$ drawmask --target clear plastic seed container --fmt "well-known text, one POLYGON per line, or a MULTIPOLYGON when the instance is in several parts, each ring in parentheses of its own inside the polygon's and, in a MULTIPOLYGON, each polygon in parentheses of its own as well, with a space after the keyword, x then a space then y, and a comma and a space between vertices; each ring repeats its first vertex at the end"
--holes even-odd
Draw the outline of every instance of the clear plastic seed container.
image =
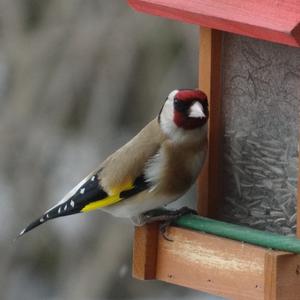
POLYGON ((230 34, 224 34, 223 63, 223 86, 224 150, 224 166, 223 183, 224 197, 223 218, 234 223, 250 225, 255 228, 267 230, 284 234, 295 234, 296 222, 296 201, 298 170, 299 111, 300 105, 300 49, 230 34))

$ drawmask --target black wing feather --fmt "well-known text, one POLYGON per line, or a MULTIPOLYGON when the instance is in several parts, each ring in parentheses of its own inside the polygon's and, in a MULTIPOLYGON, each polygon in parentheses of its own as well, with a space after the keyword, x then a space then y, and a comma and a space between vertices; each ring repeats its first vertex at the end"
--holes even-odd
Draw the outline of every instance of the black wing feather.
MULTIPOLYGON (((99 179, 97 174, 92 176, 89 180, 79 187, 77 191, 66 201, 55 206, 49 210, 44 213, 40 218, 31 223, 20 232, 19 237, 30 231, 36 227, 44 223, 49 220, 64 216, 80 213, 83 208, 87 205, 93 202, 105 199, 108 195, 101 187, 99 184, 99 179)), ((120 198, 125 199, 130 197, 141 192, 149 187, 149 184, 146 180, 144 174, 136 178, 133 184, 133 188, 129 190, 120 193, 120 198)))

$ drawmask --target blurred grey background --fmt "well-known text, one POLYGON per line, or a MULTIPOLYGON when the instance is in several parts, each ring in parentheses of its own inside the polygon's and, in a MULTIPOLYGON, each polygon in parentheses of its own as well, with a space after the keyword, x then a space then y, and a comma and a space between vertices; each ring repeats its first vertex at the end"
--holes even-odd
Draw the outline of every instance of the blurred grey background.
MULTIPOLYGON (((158 113, 166 95, 177 87, 197 87, 198 27, 135 13, 129 8, 126 1, 82 0, 67 1, 23 0, 0 0, 0 252, 0 299, 6 300, 65 299, 81 299, 85 300, 106 299, 215 299, 201 293, 159 282, 143 282, 131 278, 131 259, 133 227, 128 221, 114 218, 99 211, 58 219, 38 228, 14 243, 13 239, 22 228, 55 203, 109 154, 129 139, 158 113)), ((192 191, 189 199, 183 201, 195 201, 192 191)))

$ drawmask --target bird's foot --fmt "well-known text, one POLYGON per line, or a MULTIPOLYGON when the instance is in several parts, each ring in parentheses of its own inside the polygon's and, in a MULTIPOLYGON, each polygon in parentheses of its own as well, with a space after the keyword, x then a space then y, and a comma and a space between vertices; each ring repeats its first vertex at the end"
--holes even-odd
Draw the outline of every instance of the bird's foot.
POLYGON ((151 210, 143 214, 143 218, 145 222, 145 223, 149 223, 158 221, 162 222, 159 229, 161 233, 164 238, 165 239, 169 241, 173 241, 172 239, 168 237, 167 231, 169 227, 172 223, 174 221, 180 217, 187 214, 196 214, 198 213, 194 210, 187 207, 182 207, 182 208, 175 210, 157 209, 151 210))

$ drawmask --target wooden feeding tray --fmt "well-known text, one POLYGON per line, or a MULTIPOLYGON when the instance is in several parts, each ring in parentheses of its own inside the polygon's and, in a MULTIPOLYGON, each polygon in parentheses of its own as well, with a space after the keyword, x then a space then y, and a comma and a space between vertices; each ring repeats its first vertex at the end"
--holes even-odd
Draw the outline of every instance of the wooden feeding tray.
MULTIPOLYGON (((224 135, 228 129, 230 122, 224 122, 223 109, 235 103, 226 103, 224 96, 228 87, 239 90, 238 84, 249 85, 254 90, 249 92, 249 100, 253 95, 253 112, 263 113, 261 119, 265 118, 268 113, 268 105, 281 102, 276 100, 276 89, 281 83, 285 85, 279 92, 286 91, 283 97, 290 97, 288 103, 291 107, 287 114, 285 121, 293 131, 292 138, 295 148, 298 144, 298 114, 300 94, 300 53, 298 48, 300 44, 300 6, 298 0, 291 0, 278 2, 262 0, 240 1, 213 1, 130 0, 129 5, 139 11, 163 17, 200 25, 199 74, 199 88, 208 94, 210 111, 209 128, 209 151, 207 161, 198 181, 198 209, 199 215, 217 219, 221 216, 223 207, 240 208, 231 220, 243 223, 243 212, 248 204, 245 200, 245 178, 238 174, 233 176, 237 185, 242 182, 242 186, 228 192, 224 188, 224 179, 227 187, 230 183, 224 170, 226 166, 224 155, 224 135), (231 45, 241 44, 243 41, 258 48, 249 47, 238 49, 247 58, 241 59, 239 54, 227 49, 231 45), (227 80, 232 70, 241 70, 247 74, 232 74, 232 81, 227 87, 227 80), (283 55, 283 60, 276 66, 272 65, 272 60, 277 61, 276 56, 269 58, 268 55, 283 55), (237 202, 229 205, 228 200, 230 198, 239 198, 237 202), (281 68, 291 58, 290 67, 281 68), (257 40, 258 39, 286 45, 284 46, 257 40), (259 52, 261 48, 265 48, 265 52, 259 52), (264 98, 270 102, 265 105, 264 98), (231 33, 243 35, 237 37, 231 33), (265 93, 269 87, 270 94, 265 93), (235 43, 229 43, 233 39, 235 43), (291 92, 291 86, 295 91, 291 92)), ((300 255, 273 250, 230 239, 176 226, 170 227, 168 233, 173 242, 165 240, 159 233, 157 224, 151 224, 136 229, 135 234, 133 262, 133 276, 139 279, 157 279, 218 295, 231 299, 259 299, 292 300, 300 299, 300 255)), ((269 169, 270 180, 264 180, 264 170, 251 173, 258 180, 264 181, 268 188, 258 205, 265 206, 256 208, 261 218, 250 208, 244 213, 249 225, 263 224, 262 229, 268 229, 275 223, 271 216, 285 215, 281 208, 284 203, 280 201, 285 185, 277 182, 281 180, 290 180, 290 174, 273 174, 269 169), (272 211, 275 201, 277 206, 272 211)), ((281 232, 278 228, 291 228, 287 233, 296 232, 300 237, 300 209, 296 210, 300 205, 300 193, 297 184, 299 176, 296 174, 290 186, 292 196, 288 206, 296 217, 289 220, 283 217, 276 220, 276 231, 281 232)), ((249 166, 238 157, 237 167, 246 173, 249 166)), ((267 126, 281 128, 272 122, 277 119, 275 113, 267 126)), ((238 94, 233 95, 234 101, 245 96, 243 90, 238 94)), ((298 165, 298 151, 290 160, 298 165)), ((252 117, 247 106, 245 120, 252 117)), ((244 125, 250 130, 255 122, 244 125)), ((281 138, 288 131, 279 133, 281 138)), ((251 193, 247 192, 247 197, 251 199, 251 193)), ((255 204, 249 200, 251 207, 255 204)), ((275 165, 270 169, 277 170, 275 165)))
POLYGON ((168 232, 168 237, 174 241, 167 241, 159 232, 157 223, 135 229, 133 276, 138 279, 147 280, 156 279, 210 293, 238 300, 247 299, 275 299, 294 300, 299 299, 300 291, 300 256, 290 253, 271 250, 204 233, 198 232, 177 227, 171 227, 168 232))

